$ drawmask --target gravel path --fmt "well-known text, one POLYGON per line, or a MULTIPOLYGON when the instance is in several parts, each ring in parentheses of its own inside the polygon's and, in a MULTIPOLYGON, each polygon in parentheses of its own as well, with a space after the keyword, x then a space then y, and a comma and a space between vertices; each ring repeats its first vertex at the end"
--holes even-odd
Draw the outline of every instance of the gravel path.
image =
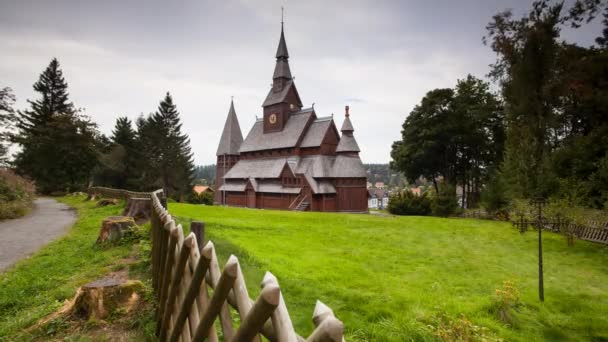
POLYGON ((76 221, 76 215, 69 207, 50 198, 40 198, 35 200, 33 210, 27 215, 21 218, 3 221, 0 222, 0 272, 3 272, 17 261, 30 255, 49 242, 64 234, 76 221))

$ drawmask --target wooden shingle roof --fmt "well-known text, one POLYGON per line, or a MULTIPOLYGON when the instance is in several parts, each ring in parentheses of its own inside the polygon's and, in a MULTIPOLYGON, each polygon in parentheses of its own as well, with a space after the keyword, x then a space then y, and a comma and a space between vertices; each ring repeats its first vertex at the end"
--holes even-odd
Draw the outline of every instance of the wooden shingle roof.
POLYGON ((312 108, 308 108, 296 113, 291 113, 286 124, 282 131, 264 134, 262 119, 256 122, 241 145, 240 152, 248 152, 275 149, 284 148, 291 148, 295 147, 302 136, 308 123, 312 118, 314 114, 312 108))
POLYGON ((240 147, 243 141, 243 138, 238 120, 234 107, 233 101, 231 101, 230 109, 224 127, 220 140, 216 154, 218 156, 225 155, 238 155, 240 147))

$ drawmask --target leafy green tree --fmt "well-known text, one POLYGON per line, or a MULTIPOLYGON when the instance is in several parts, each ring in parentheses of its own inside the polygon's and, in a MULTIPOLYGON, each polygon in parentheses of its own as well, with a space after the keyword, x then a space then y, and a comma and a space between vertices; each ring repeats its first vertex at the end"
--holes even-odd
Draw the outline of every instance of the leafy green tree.
POLYGON ((436 194, 439 192, 438 179, 442 178, 444 182, 451 184, 454 191, 457 184, 463 188, 463 205, 468 202, 477 202, 481 188, 501 160, 504 142, 504 123, 501 103, 489 89, 489 84, 469 75, 466 79, 459 80, 455 89, 436 89, 429 92, 407 117, 403 125, 402 140, 394 143, 391 154, 392 159, 391 167, 404 173, 411 183, 421 176, 433 182, 436 194))
POLYGON ((178 111, 171 96, 167 91, 165 98, 161 101, 157 111, 146 118, 138 119, 138 131, 140 138, 140 149, 144 155, 142 159, 149 165, 144 174, 145 186, 149 188, 159 186, 163 187, 168 195, 179 200, 191 192, 191 184, 194 167, 189 137, 181 132, 181 124, 178 111))
POLYGON ((68 99, 67 84, 64 79, 57 59, 53 59, 34 86, 34 90, 39 94, 40 98, 34 101, 27 100, 31 106, 30 110, 19 111, 16 116, 16 124, 17 132, 11 136, 12 141, 20 145, 22 149, 16 154, 14 163, 18 172, 28 176, 36 182, 37 189, 43 193, 68 190, 81 189, 86 186, 92 170, 96 162, 96 150, 97 136, 96 125, 87 117, 79 113, 68 99))

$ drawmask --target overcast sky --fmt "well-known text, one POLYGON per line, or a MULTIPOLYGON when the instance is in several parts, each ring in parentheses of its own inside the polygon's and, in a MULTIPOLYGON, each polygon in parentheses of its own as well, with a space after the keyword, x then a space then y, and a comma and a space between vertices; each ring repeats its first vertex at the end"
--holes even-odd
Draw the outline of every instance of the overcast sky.
MULTIPOLYGON (((270 87, 280 32, 281 6, 285 6, 285 32, 292 72, 305 108, 314 103, 318 116, 334 115, 339 129, 343 119, 345 105, 351 105, 351 117, 364 162, 389 162, 391 143, 400 138, 401 125, 407 115, 428 90, 443 87, 453 87, 457 79, 465 77, 469 73, 483 79, 495 57, 490 48, 481 44, 486 25, 495 12, 509 8, 520 14, 530 10, 530 0, 410 1, 126 1, 0 0, 0 87, 11 86, 17 97, 17 109, 25 108, 27 99, 35 97, 32 85, 53 57, 59 58, 72 100, 97 122, 102 133, 109 134, 118 116, 127 116, 134 120, 140 115, 155 111, 166 91, 170 91, 181 114, 184 131, 190 136, 196 164, 214 163, 216 149, 232 96, 244 136, 248 133, 256 117, 262 115, 261 105, 270 87)), ((601 32, 597 22, 580 30, 563 32, 568 39, 587 45, 601 32)))

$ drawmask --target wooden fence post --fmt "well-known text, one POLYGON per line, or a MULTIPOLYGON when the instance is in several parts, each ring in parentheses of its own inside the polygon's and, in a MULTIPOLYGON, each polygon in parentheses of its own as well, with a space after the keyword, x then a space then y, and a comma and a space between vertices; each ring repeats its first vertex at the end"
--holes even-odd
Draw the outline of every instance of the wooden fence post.
POLYGON ((190 227, 190 231, 194 233, 196 237, 198 243, 199 251, 202 251, 203 246, 206 244, 205 241, 205 226, 204 222, 194 221, 192 221, 190 227))

